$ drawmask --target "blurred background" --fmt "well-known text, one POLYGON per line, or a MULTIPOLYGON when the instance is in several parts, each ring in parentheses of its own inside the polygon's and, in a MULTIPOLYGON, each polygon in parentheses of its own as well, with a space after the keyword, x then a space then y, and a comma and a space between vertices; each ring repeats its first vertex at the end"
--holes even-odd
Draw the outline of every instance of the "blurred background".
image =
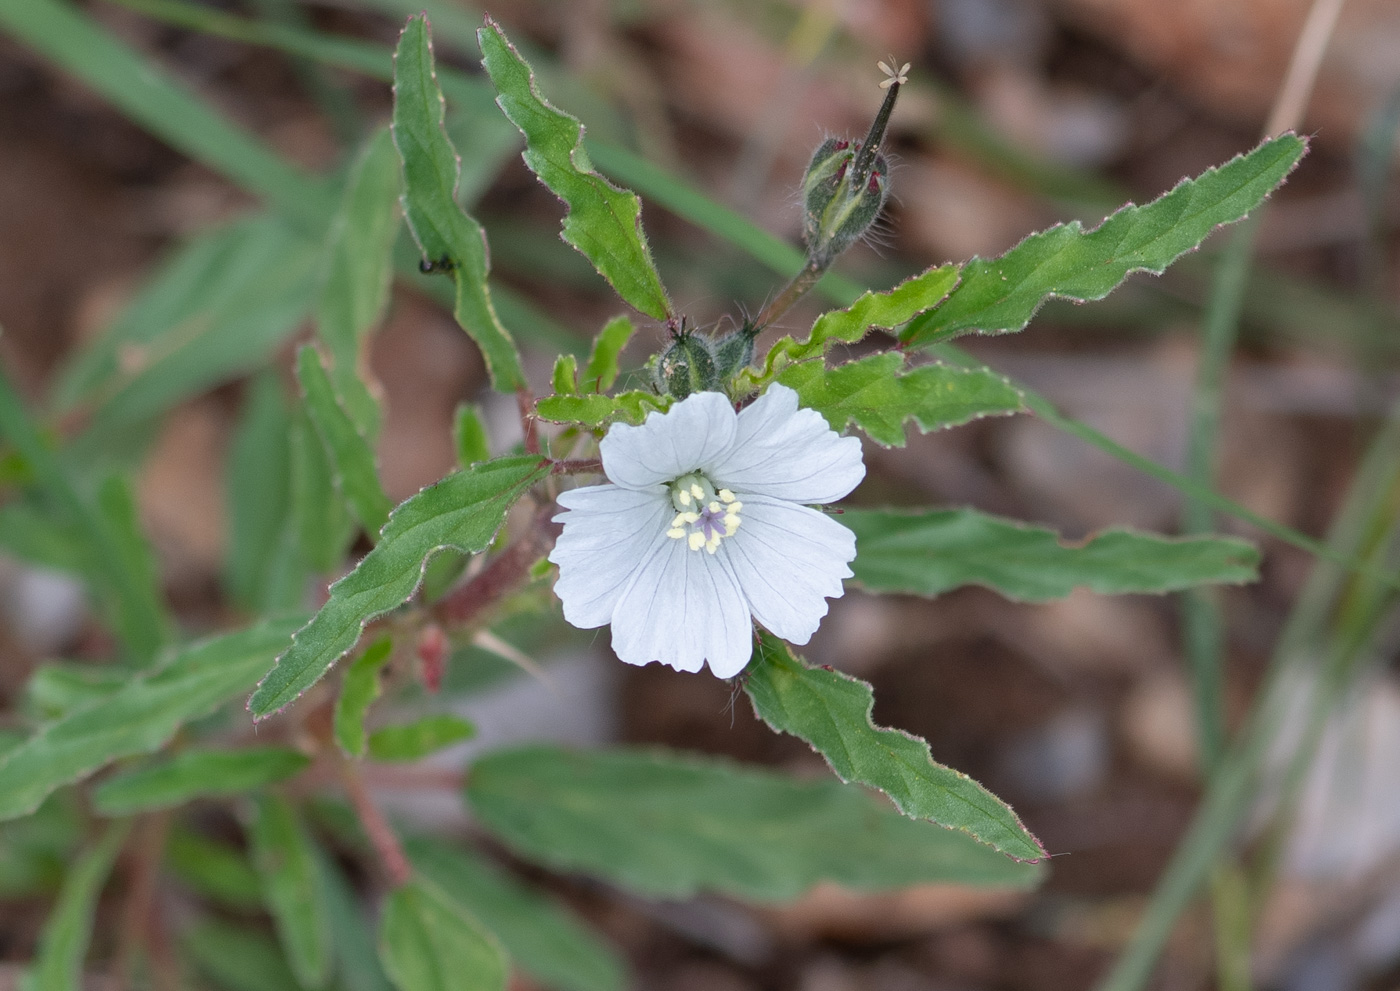
MULTIPOLYGON (((800 234, 797 184, 811 150, 828 134, 860 136, 879 102, 877 57, 913 63, 890 131, 893 201, 878 237, 841 261, 842 274, 880 288, 935 263, 1003 252, 1030 232, 1073 217, 1091 224, 1128 199, 1140 202, 1257 144, 1310 4, 1305 0, 574 0, 497 0, 489 10, 541 69, 547 97, 582 117, 592 136, 632 150, 793 244, 800 234)), ((1123 946, 1201 794, 1176 600, 1079 594, 1052 605, 1019 605, 971 588, 928 602, 848 593, 804 653, 874 683, 877 721, 927 737, 936 759, 971 773, 1011 803, 1056 857, 1041 891, 1010 894, 930 887, 870 898, 822 888, 787 906, 756 906, 723 899, 651 904, 581 880, 546 879, 623 947, 642 987, 680 991, 930 991, 1088 988, 1123 946)), ((1340 13, 1305 120, 1312 151, 1267 209, 1241 311, 1242 350, 1228 372, 1219 488, 1255 511, 1315 535, 1328 529, 1364 449, 1399 394, 1395 151, 1400 112, 1400 3, 1350 0, 1340 13)), ((159 140, 32 48, 0 33, 0 359, 37 404, 183 239, 257 208, 254 196, 159 140)), ((1257 907, 1255 975, 1261 986, 1301 990, 1400 987, 1400 688, 1383 663, 1355 681, 1312 762, 1257 907)), ((481 745, 528 736, 663 743, 814 774, 828 773, 798 740, 774 736, 715 678, 618 664, 605 642, 534 614, 503 625, 501 635, 547 667, 550 683, 507 677, 479 649, 459 652, 448 684, 482 731, 481 745)), ((1051 304, 1024 334, 967 342, 976 355, 1132 449, 1173 468, 1183 464, 1202 313, 1223 237, 1157 279, 1139 276, 1100 305, 1051 304)), ((910 439, 906 450, 867 449, 871 476, 854 499, 867 504, 963 505, 1052 525, 1074 539, 1113 524, 1175 532, 1182 507, 1177 492, 1028 415, 910 439)), ((82 8, 125 43, 157 62, 305 171, 330 174, 391 107, 385 82, 193 27, 185 4, 92 0, 82 8)), ((471 164, 465 196, 487 229, 503 308, 541 389, 559 349, 579 349, 622 304, 557 235, 561 207, 521 164, 511 131, 467 121, 456 140, 471 164)), ((137 493, 166 588, 187 630, 212 630, 234 616, 220 588, 227 527, 225 462, 245 385, 235 377, 176 406, 142 440, 137 493)), ((513 401, 488 396, 481 357, 447 312, 407 281, 398 287, 370 361, 387 401, 379 458, 388 495, 401 500, 453 467, 452 416, 462 400, 483 401, 497 451, 518 439, 513 401)), ((99 656, 108 645, 77 584, 0 555, 0 694, 13 701, 32 667, 45 658, 99 656)), ((672 297, 702 327, 759 307, 783 279, 652 202, 643 217, 672 297)), ((1226 705, 1233 726, 1244 714, 1312 560, 1267 537, 1262 582, 1227 592, 1226 705)), ((392 45, 409 6, 387 0, 226 0, 196 9, 392 45)), ((1203 905, 1177 927, 1157 987, 1206 988, 1213 958, 1212 920, 1203 905)), ((382 785, 397 814, 438 822, 461 814, 427 772, 382 785)), ((476 73, 470 34, 482 11, 446 3, 458 20, 434 14, 440 60, 476 73)), ((27 959, 38 926, 32 902, 0 902, 0 958, 27 959)), ((643 326, 623 360, 634 369, 662 344, 661 328, 643 326)), ((782 331, 802 330, 819 308, 812 300, 784 318, 782 331)), ((270 344, 285 372, 298 331, 270 344)), ((59 435, 81 425, 56 416, 59 435)))

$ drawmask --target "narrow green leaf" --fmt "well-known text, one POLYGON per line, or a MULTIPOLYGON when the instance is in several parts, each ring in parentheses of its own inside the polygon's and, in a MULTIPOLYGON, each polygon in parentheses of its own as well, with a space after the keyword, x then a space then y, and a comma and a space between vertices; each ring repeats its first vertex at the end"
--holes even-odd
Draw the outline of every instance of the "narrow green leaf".
POLYGON ((74 575, 82 574, 85 566, 85 547, 73 527, 35 504, 35 500, 22 498, 11 501, 0 507, 0 551, 28 564, 74 575))
POLYGON ((601 427, 618 420, 633 423, 641 423, 650 411, 667 409, 670 399, 648 392, 637 390, 614 395, 553 396, 540 399, 536 405, 536 413, 540 418, 554 422, 582 424, 593 427, 601 427))
MULTIPOLYGON (((110 550, 117 556, 108 564, 124 577, 123 582, 146 604, 139 614, 122 607, 116 596, 103 603, 113 627, 125 642, 139 642, 156 634, 147 627, 151 614, 160 615, 165 611, 163 589, 154 548, 143 531, 132 481, 122 475, 110 475, 100 483, 96 495, 96 509, 102 525, 111 536, 110 550)), ((169 635, 167 622, 162 633, 162 643, 169 635)))
POLYGON ((217 985, 229 991, 306 991, 293 973, 279 944, 263 932, 210 918, 202 921, 183 932, 180 940, 182 947, 198 969, 217 985))
POLYGON ((497 102, 505 114, 524 134, 527 146, 523 156, 528 166, 550 190, 563 200, 568 210, 563 222, 563 238, 582 253, 628 304, 659 321, 671 316, 671 305, 652 260, 640 220, 641 203, 634 193, 615 187, 594 170, 582 145, 583 128, 579 121, 548 104, 539 93, 532 70, 490 18, 478 34, 484 65, 499 94, 497 102))
POLYGON ((1291 133, 1267 141, 1251 152, 1182 182, 1147 206, 1125 206, 1087 233, 1077 221, 1033 234, 996 260, 975 258, 964 265, 962 281, 941 306, 913 320, 900 335, 905 344, 928 346, 971 331, 998 333, 1022 330, 1047 298, 1059 297, 1083 302, 1103 298, 1134 271, 1158 274, 1183 254, 1194 249, 1219 226, 1237 221, 1261 203, 1285 178, 1305 152, 1306 141, 1291 133))
POLYGON ((0 897, 11 899, 50 896, 61 888, 64 878, 77 858, 80 845, 86 840, 90 821, 72 793, 54 797, 46 802, 32 815, 0 825, 0 897))
POLYGON ((432 49, 425 16, 409 17, 395 55, 393 137, 403 165, 405 214, 426 262, 433 264, 446 262, 457 282, 455 318, 480 346, 495 388, 511 392, 526 385, 514 341, 497 316, 488 286, 489 262, 484 234, 479 224, 458 206, 455 197, 460 171, 460 162, 444 129, 444 103, 434 70, 432 49))
POLYGON ((249 835, 253 863, 261 879, 264 898, 289 964, 299 983, 308 988, 323 988, 331 975, 331 929, 319 882, 316 852, 311 839, 293 806, 287 800, 275 795, 264 795, 259 799, 249 835))
POLYGON ((288 524, 301 559, 311 571, 322 573, 338 570, 354 538, 355 525, 345 501, 335 483, 335 474, 325 447, 311 419, 306 403, 294 409, 289 434, 291 500, 288 524))
POLYGON ((809 667, 791 653, 786 644, 768 634, 762 634, 743 681, 756 712, 772 729, 802 738, 821 754, 843 781, 868 785, 885 793, 905 815, 960 831, 1019 861, 1035 862, 1046 858, 1046 852, 1008 806, 967 775, 933 762, 927 742, 898 730, 876 727, 871 720, 873 697, 870 685, 831 669, 809 667))
POLYGON ((228 845, 211 840, 188 829, 177 826, 171 833, 166 848, 166 864, 183 883, 195 892, 223 905, 244 910, 260 908, 262 904, 261 881, 242 852, 228 845))
POLYGON ((73 866, 65 881, 57 903, 44 926, 35 960, 23 981, 24 991, 81 991, 83 964, 91 937, 98 898, 129 831, 129 823, 113 823, 95 846, 84 853, 73 866))
POLYGON ((577 359, 573 354, 558 355, 552 373, 552 383, 553 389, 556 394, 568 396, 576 395, 579 391, 578 382, 577 359))
POLYGON ((166 743, 183 723, 205 716, 223 703, 248 691, 266 669, 268 659, 284 646, 298 623, 290 619, 263 623, 238 632, 216 636, 187 647, 155 671, 131 679, 127 685, 109 697, 47 725, 0 761, 0 821, 28 814, 58 787, 76 781, 117 759, 154 751, 166 743))
POLYGON ((318 874, 323 899, 332 928, 332 940, 338 988, 342 991, 393 991, 380 963, 375 945, 374 935, 360 898, 336 861, 321 848, 317 848, 318 874))
POLYGON ((417 760, 440 749, 471 738, 476 734, 472 723, 451 714, 437 714, 424 717, 409 723, 384 727, 376 730, 368 736, 368 754, 375 760, 389 762, 401 762, 417 760))
POLYGON ((255 717, 261 719, 285 707, 319 679, 357 641, 366 622, 406 602, 421 582, 424 562, 435 549, 451 546, 469 554, 485 550, 502 524, 508 509, 529 487, 546 476, 550 466, 536 455, 503 457, 454 473, 396 507, 382 533, 380 542, 351 573, 330 587, 330 598, 263 679, 248 704, 255 717))
POLYGON ((476 819, 519 856, 557 869, 589 872, 649 896, 681 898, 706 890, 765 900, 790 899, 821 880, 863 890, 890 889, 921 882, 1030 886, 1042 876, 1039 869, 1007 859, 963 834, 911 820, 859 790, 831 781, 802 781, 717 759, 647 749, 576 752, 547 745, 495 750, 472 766, 466 793, 476 819))
POLYGON ((1062 598, 1081 585, 1103 594, 1161 593, 1203 584, 1257 581, 1258 550, 1246 541, 1223 537, 1171 538, 1119 529, 1107 530, 1079 544, 1064 544, 1052 530, 965 509, 911 512, 847 509, 840 520, 857 534, 858 557, 854 563, 855 581, 871 591, 933 596, 960 585, 981 584, 1015 600, 1036 602, 1062 598))
POLYGON ((365 338, 384 315, 393 274, 393 250, 399 227, 400 174, 397 154, 387 127, 371 137, 351 170, 336 217, 332 221, 326 251, 325 273, 317 310, 317 331, 330 356, 330 378, 361 434, 372 440, 379 435, 380 406, 359 375, 365 338))
POLYGON ((454 421, 454 446, 457 452, 458 463, 462 468, 467 468, 476 463, 488 460, 490 456, 490 447, 489 438, 484 425, 480 408, 473 404, 463 403, 457 409, 454 421))
POLYGON ((26 684, 23 696, 23 707, 26 713, 40 722, 52 721, 110 696, 131 680, 131 669, 115 664, 105 665, 69 662, 55 662, 38 666, 26 684))
POLYGON ((150 766, 117 775, 103 782, 94 794, 94 805, 101 814, 115 816, 174 806, 201 797, 235 795, 290 778, 306 768, 311 761, 305 754, 287 747, 266 746, 229 750, 189 750, 150 766))
POLYGON ((825 312, 815 322, 808 337, 800 341, 787 337, 775 342, 768 352, 761 375, 752 376, 752 386, 756 388, 764 384, 789 364, 821 357, 832 342, 855 343, 875 328, 892 330, 943 301, 959 282, 961 268, 955 263, 933 268, 910 278, 887 292, 865 291, 848 308, 825 312))
POLYGON ((292 510, 291 415, 278 374, 269 369, 249 381, 243 407, 234 434, 226 471, 226 497, 228 508, 228 548, 224 568, 224 582, 232 599, 245 610, 260 612, 294 608, 303 598, 308 572, 294 528, 292 510))
POLYGON ((342 403, 315 347, 305 346, 298 351, 297 374, 307 411, 323 444, 342 495, 372 541, 376 540, 393 506, 385 494, 379 478, 374 451, 342 403))
POLYGON ((415 838, 405 843, 406 851, 416 870, 433 880, 440 890, 497 936, 512 960, 537 982, 558 991, 622 991, 630 985, 624 962, 602 939, 560 904, 535 892, 473 854, 430 838, 415 838))
POLYGON ((308 229, 315 229, 334 207, 326 185, 296 170, 252 135, 236 127, 211 104, 194 95, 166 69, 130 49, 69 3, 58 0, 8 0, 0 4, 0 27, 91 86, 132 119, 179 150, 207 164, 243 188, 266 199, 308 229))
POLYGON ((419 879, 392 892, 385 907, 380 927, 380 958, 392 983, 400 991, 504 991, 508 969, 504 954, 493 938, 460 908, 428 882, 419 879))
POLYGON ((334 733, 338 744, 344 753, 353 757, 363 757, 367 751, 368 739, 364 724, 365 715, 369 707, 381 694, 380 671, 393 654, 393 640, 385 636, 371 644, 346 670, 340 694, 337 699, 333 719, 334 733))
POLYGON ((53 399, 62 410, 91 406, 91 416, 79 442, 99 448, 117 431, 159 415, 187 398, 263 365, 310 312, 316 291, 317 247, 276 216, 252 216, 196 237, 179 249, 109 327, 64 370, 53 399))
POLYGON ((818 410, 838 433, 852 421, 876 441, 886 446, 905 446, 905 424, 911 420, 924 432, 957 425, 986 416, 1023 412, 1022 395, 1002 376, 987 369, 971 370, 939 364, 927 364, 903 371, 907 360, 902 353, 885 352, 828 369, 822 360, 805 361, 786 367, 775 380, 798 391, 800 405, 818 410))
POLYGON ((581 380, 582 387, 589 392, 602 393, 613 387, 619 373, 619 356, 634 333, 635 327, 631 319, 625 315, 612 318, 595 337, 581 380))
POLYGON ((132 554, 135 538, 131 532, 119 532, 124 520, 110 515, 116 504, 110 502, 105 508, 92 505, 84 495, 80 495, 67 467, 40 435, 16 389, 0 369, 0 439, 7 441, 31 468, 37 487, 54 503, 62 517, 83 543, 84 570, 126 648, 137 661, 147 663, 168 639, 171 626, 162 601, 150 582, 128 576, 122 565, 132 554))

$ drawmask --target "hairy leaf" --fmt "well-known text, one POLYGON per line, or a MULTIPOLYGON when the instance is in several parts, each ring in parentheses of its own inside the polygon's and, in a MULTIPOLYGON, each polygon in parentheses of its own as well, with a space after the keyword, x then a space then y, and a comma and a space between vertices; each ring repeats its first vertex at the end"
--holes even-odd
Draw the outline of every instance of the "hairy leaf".
POLYGON ((294 776, 310 764, 309 757, 296 750, 285 747, 268 746, 229 750, 189 750, 154 765, 122 773, 104 781, 94 794, 94 804, 100 813, 111 816, 127 815, 135 812, 174 806, 198 797, 232 795, 256 789, 294 776))
POLYGON ((860 340, 874 328, 892 330, 943 301, 958 283, 960 272, 959 265, 950 264, 926 270, 886 292, 866 291, 847 308, 827 312, 818 318, 807 338, 801 341, 788 337, 775 342, 765 358, 763 374, 755 378, 752 384, 756 387, 765 383, 790 363, 821 357, 833 342, 853 343, 860 340))
POLYGON ((366 144, 349 175, 338 212, 332 222, 326 250, 325 272, 317 309, 317 332, 330 354, 330 378, 361 434, 371 439, 378 437, 381 416, 377 401, 359 376, 364 339, 384 315, 393 273, 393 249, 399 226, 400 173, 397 154, 387 127, 377 132, 366 144))
POLYGON ((911 420, 924 432, 958 425, 974 419, 1023 411, 1022 395, 1002 376, 987 369, 962 369, 940 364, 923 365, 902 372, 906 358, 900 353, 881 353, 828 369, 820 359, 790 365, 775 380, 796 390, 802 406, 816 409, 838 433, 852 421, 876 441, 886 446, 905 446, 905 424, 911 420))
POLYGON ((300 558, 311 571, 322 573, 339 570, 355 534, 355 525, 345 501, 336 485, 333 466, 304 402, 294 410, 288 436, 290 457, 290 512, 288 524, 300 558))
POLYGON ((372 732, 368 740, 369 754, 374 760, 388 762, 404 762, 418 760, 436 751, 471 738, 475 735, 475 726, 468 721, 450 714, 437 714, 424 717, 409 723, 383 727, 372 732))
POLYGON ((1103 298, 1134 271, 1158 274, 1183 254, 1194 249, 1219 226, 1237 221, 1257 206, 1281 183, 1305 152, 1305 141, 1290 133, 1266 141, 1251 152, 1181 183, 1146 206, 1126 205, 1089 232, 1076 221, 1031 235, 996 260, 975 258, 964 265, 961 282, 942 305, 911 321, 900 336, 905 344, 930 345, 972 331, 999 333, 1023 329, 1046 299, 1054 296, 1083 302, 1103 298))
POLYGON ((857 534, 858 555, 853 567, 856 581, 869 590, 931 596, 961 585, 982 584, 1014 600, 1038 602, 1068 596, 1078 585, 1106 594, 1167 592, 1207 583, 1239 583, 1257 580, 1258 549, 1244 540, 1217 537, 1172 538, 1118 529, 1105 531, 1079 544, 1064 544, 1052 530, 965 509, 911 512, 855 509, 844 512, 840 520, 857 534))
POLYGON ((560 991, 620 991, 629 986, 624 962, 594 932, 557 902, 536 893, 473 854, 429 838, 415 838, 404 845, 415 870, 432 879, 441 891, 497 935, 512 960, 542 985, 560 991))
POLYGON ((504 520, 507 510, 528 488, 547 474, 550 466, 536 455, 503 457, 451 474, 398 506, 391 515, 378 544, 348 575, 331 586, 329 600, 306 627, 297 632, 292 644, 258 686, 248 705, 255 717, 261 719, 285 707, 319 679, 357 641, 366 622, 406 602, 421 582, 424 561, 439 547, 452 547, 465 552, 479 552, 487 547, 504 520))
POLYGON ((882 790, 906 816, 936 823, 970 836, 1017 860, 1035 862, 1047 857, 1044 848, 1026 829, 1008 806, 967 775, 933 762, 927 742, 900 731, 875 726, 871 720, 873 694, 868 684, 833 670, 808 667, 778 639, 763 633, 743 681, 757 715, 776 731, 789 733, 806 741, 825 758, 842 781, 859 783, 882 790))
POLYGON ((333 719, 334 733, 338 744, 345 753, 354 757, 364 757, 368 746, 368 736, 363 722, 369 707, 381 694, 380 671, 392 655, 393 641, 386 637, 372 643, 346 670, 340 694, 337 699, 333 719))
POLYGON ((331 972, 331 928, 318 877, 317 854, 310 837, 291 803, 278 796, 266 794, 259 799, 249 835, 253 863, 260 876, 265 901, 290 965, 300 984, 309 988, 325 987, 331 972))
POLYGON ((548 104, 539 93, 532 70, 491 19, 477 32, 485 67, 499 94, 497 102, 505 114, 524 134, 527 146, 523 157, 529 167, 569 208, 563 223, 563 238, 584 255, 627 303, 660 321, 671 315, 671 305, 653 262, 640 222, 641 203, 634 193, 616 188, 593 169, 582 144, 583 128, 579 121, 548 104))
POLYGON ((546 745, 493 751, 473 765, 466 793, 475 817, 519 856, 559 869, 591 872, 651 897, 689 897, 702 889, 764 900, 790 899, 821 880, 867 890, 895 888, 922 881, 985 885, 1030 885, 1041 875, 1038 869, 1013 862, 960 833, 937 829, 901 816, 886 804, 836 782, 797 781, 772 772, 715 759, 647 749, 576 752, 546 745))
POLYGON ((221 704, 248 691, 277 650, 283 648, 299 621, 281 619, 205 640, 187 647, 154 672, 131 679, 125 687, 103 700, 47 725, 0 760, 0 821, 31 813, 54 789, 77 780, 119 758, 155 751, 169 740, 183 723, 205 716, 221 704))
POLYGON ((454 420, 454 446, 456 450, 459 465, 464 468, 490 459, 490 444, 479 407, 464 403, 458 407, 454 420))
POLYGON ((535 411, 540 418, 554 422, 583 424, 592 427, 601 427, 618 420, 635 424, 643 421, 648 413, 654 410, 665 410, 669 404, 669 398, 638 390, 615 395, 553 396, 539 400, 535 411))
POLYGON ((129 831, 129 823, 113 823, 95 846, 84 853, 73 866, 66 878, 58 900, 45 924, 35 959, 23 982, 25 991, 79 991, 83 986, 83 964, 91 937, 98 898, 129 831))
POLYGON ((372 541, 376 540, 393 506, 385 494, 379 478, 374 452, 341 401, 316 349, 306 345, 298 351, 297 373, 308 413, 323 444, 343 497, 362 525, 372 541))
POLYGON ((385 907, 380 928, 380 958, 391 981, 399 991, 504 991, 507 974, 506 958, 492 936, 432 884, 420 879, 393 891, 385 907))
POLYGON ((630 318, 624 315, 611 319, 594 339, 581 379, 582 388, 589 392, 602 393, 611 388, 617 379, 619 371, 618 361, 621 352, 635 332, 635 327, 630 318))
POLYGON ((118 692, 130 679, 131 671, 122 665, 67 662, 55 662, 38 666, 26 684, 23 696, 23 706, 27 714, 41 722, 55 720, 118 692))
POLYGON ((408 18, 395 55, 393 138, 403 164, 405 214, 427 264, 447 266, 456 281, 455 318, 480 346, 495 388, 511 392, 527 384, 514 342, 495 311, 488 284, 489 262, 485 236, 479 224, 462 210, 455 198, 460 171, 460 161, 443 127, 444 103, 434 70, 433 56, 426 17, 420 15, 408 18))

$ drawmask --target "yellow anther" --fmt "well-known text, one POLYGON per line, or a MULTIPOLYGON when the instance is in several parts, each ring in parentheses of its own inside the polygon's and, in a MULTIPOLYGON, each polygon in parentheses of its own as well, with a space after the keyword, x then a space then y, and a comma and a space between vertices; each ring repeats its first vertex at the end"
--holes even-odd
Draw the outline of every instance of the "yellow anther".
POLYGON ((690 492, 683 490, 677 493, 677 498, 681 505, 688 505, 691 503, 692 499, 690 492))
POLYGON ((742 510, 743 504, 737 501, 730 504, 726 510, 728 514, 737 514, 742 510))
POLYGON ((703 533, 697 531, 689 535, 688 543, 690 550, 699 550, 705 543, 705 537, 703 533))
POLYGON ((689 493, 697 500, 702 500, 704 497, 704 491, 698 483, 692 482, 690 486, 689 493))
POLYGON ((726 488, 720 490, 717 494, 719 498, 722 502, 727 504, 735 502, 735 497, 731 490, 726 488))
POLYGON ((675 539, 680 539, 686 537, 686 531, 679 527, 675 527, 666 531, 668 537, 675 539))
POLYGON ((730 515, 725 517, 723 521, 726 531, 725 536, 731 536, 736 532, 740 525, 741 521, 739 517, 734 515, 730 515))
POLYGON ((694 524, 700 519, 700 515, 695 512, 689 512, 682 514, 683 522, 687 524, 694 524))
POLYGON ((677 515, 670 523, 670 527, 680 527, 685 521, 686 514, 682 513, 677 515))
POLYGON ((705 549, 710 554, 714 554, 719 546, 721 535, 716 532, 709 539, 705 544, 705 549))
POLYGON ((712 501, 708 507, 708 511, 713 514, 719 513, 721 508, 719 501, 712 501))

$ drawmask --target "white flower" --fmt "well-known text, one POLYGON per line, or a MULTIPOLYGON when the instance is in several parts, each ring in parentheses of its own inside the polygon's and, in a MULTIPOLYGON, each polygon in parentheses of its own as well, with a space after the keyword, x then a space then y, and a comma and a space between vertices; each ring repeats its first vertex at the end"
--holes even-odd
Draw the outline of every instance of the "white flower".
POLYGON ((683 671, 698 672, 707 661, 715 676, 732 678, 748 664, 752 649, 752 617, 777 636, 798 644, 806 643, 827 611, 826 598, 840 597, 856 552, 853 532, 808 505, 833 502, 847 495, 865 476, 859 439, 838 436, 817 411, 798 408, 795 391, 775 384, 739 414, 724 395, 712 392, 694 393, 664 413, 652 412, 641 426, 614 424, 600 444, 603 469, 611 483, 574 489, 560 495, 562 534, 548 559, 561 569, 555 588, 569 623, 584 630, 612 624, 612 647, 621 660, 638 666, 656 660, 683 671))

